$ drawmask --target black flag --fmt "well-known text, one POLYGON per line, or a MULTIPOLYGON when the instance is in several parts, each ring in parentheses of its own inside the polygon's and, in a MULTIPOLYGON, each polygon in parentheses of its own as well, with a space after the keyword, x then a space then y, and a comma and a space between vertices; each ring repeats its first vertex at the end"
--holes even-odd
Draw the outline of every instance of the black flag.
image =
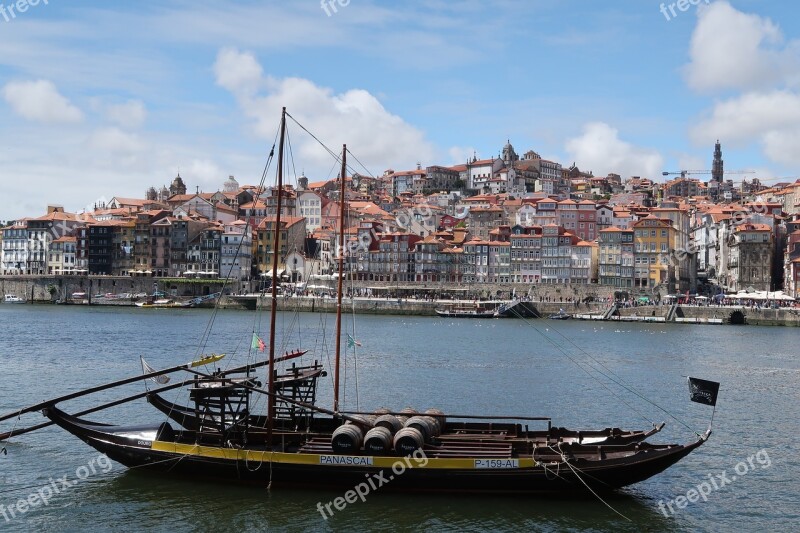
POLYGON ((720 383, 696 378, 689 377, 690 400, 694 402, 715 406, 718 394, 720 383))

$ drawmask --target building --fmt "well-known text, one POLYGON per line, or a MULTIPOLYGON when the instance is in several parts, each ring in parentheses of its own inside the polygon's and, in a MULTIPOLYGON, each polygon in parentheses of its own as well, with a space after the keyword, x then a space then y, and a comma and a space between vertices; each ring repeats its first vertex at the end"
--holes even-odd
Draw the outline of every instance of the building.
POLYGON ((322 226, 322 216, 323 198, 315 192, 306 190, 307 191, 298 192, 297 197, 297 204, 298 216, 306 219, 306 229, 311 233, 322 226))
POLYGON ((773 290, 771 273, 773 252, 772 245, 772 230, 767 224, 759 224, 745 223, 735 227, 729 244, 730 250, 728 289, 732 291, 746 290, 767 291, 773 290))
POLYGON ((467 163, 467 175, 466 188, 474 191, 483 192, 486 187, 488 191, 489 183, 504 165, 502 159, 497 158, 478 160, 474 157, 471 161, 467 163))
POLYGON ((48 206, 48 213, 41 217, 27 219, 27 235, 28 239, 27 250, 27 263, 26 270, 28 274, 43 275, 49 271, 48 264, 48 257, 51 242, 59 237, 72 234, 75 228, 84 223, 76 215, 64 212, 61 206, 48 206))
POLYGON ((706 191, 706 186, 697 179, 682 176, 666 182, 663 187, 664 197, 681 197, 685 198, 704 195, 706 191))
POLYGON ((22 219, 2 229, 3 236, 2 241, 2 271, 3 275, 21 275, 28 274, 28 244, 27 219, 22 219))
POLYGON ((614 226, 613 221, 614 212, 613 207, 606 204, 596 205, 596 231, 599 237, 599 232, 614 226))
POLYGON ((88 261, 87 266, 89 275, 111 275, 114 254, 113 241, 114 221, 104 221, 88 225, 87 240, 87 255, 88 261))
POLYGON ((797 229, 788 235, 784 263, 784 291, 788 294, 796 298, 800 298, 800 229, 797 229))
POLYGON ((135 264, 133 255, 135 236, 135 228, 136 222, 134 218, 129 218, 119 221, 114 221, 111 225, 112 231, 111 235, 112 243, 112 265, 111 274, 117 276, 129 276, 134 270, 135 264))
POLYGON ((515 233, 510 236, 510 254, 512 281, 515 283, 541 283, 541 255, 542 241, 541 228, 536 228, 539 230, 539 234, 531 234, 515 233))
MULTIPOLYGON (((675 231, 670 220, 657 218, 652 214, 632 224, 634 235, 634 259, 635 265, 633 286, 639 288, 653 288, 658 285, 674 281, 673 259, 678 257, 670 252, 674 249, 675 231)), ((668 287, 667 292, 673 292, 678 289, 674 284, 668 287)))
POLYGON ((51 242, 49 251, 48 268, 48 274, 53 275, 74 274, 76 267, 76 242, 77 240, 75 236, 63 236, 51 242))
MULTIPOLYGON (((282 216, 280 222, 280 233, 278 237, 278 257, 279 273, 286 271, 285 259, 291 251, 303 251, 305 247, 304 241, 306 234, 305 219, 300 217, 282 216)), ((259 274, 266 278, 272 276, 274 244, 276 225, 276 216, 266 216, 257 228, 257 244, 255 260, 259 274)))
POLYGON ((494 206, 490 207, 480 207, 470 208, 469 215, 469 225, 470 233, 476 238, 480 240, 488 240, 489 232, 493 229, 503 224, 505 220, 505 215, 504 211, 501 207, 494 206))
POLYGON ((488 246, 487 267, 487 282, 492 283, 507 283, 511 282, 510 242, 494 241, 490 241, 488 246))
POLYGON ((158 277, 181 277, 189 268, 189 245, 205 227, 207 223, 179 217, 166 216, 151 224, 150 241, 151 248, 150 259, 151 263, 149 269, 144 271, 158 277))
POLYGON ((420 241, 416 242, 414 250, 414 266, 415 272, 414 281, 419 282, 432 282, 445 281, 448 276, 449 270, 446 264, 446 260, 450 258, 444 252, 446 246, 444 241, 433 235, 432 234, 420 241))
POLYGON ((187 246, 185 270, 179 271, 178 267, 171 270, 173 276, 193 275, 219 278, 220 268, 221 242, 222 226, 214 223, 208 224, 192 237, 187 246))
MULTIPOLYGON (((359 254, 356 268, 359 273, 360 279, 367 279, 375 281, 398 282, 405 282, 414 281, 417 274, 415 263, 415 249, 417 244, 421 239, 418 235, 402 232, 378 234, 378 244, 377 249, 367 251, 359 254)), ((432 264, 435 259, 431 259, 432 264)))
POLYGON ((238 220, 224 225, 220 246, 220 277, 229 279, 233 281, 240 280, 247 280, 251 279, 252 261, 252 232, 244 221, 238 220))
POLYGON ((450 191, 460 189, 462 184, 460 181, 460 172, 458 168, 450 167, 430 166, 424 170, 428 180, 428 185, 432 190, 441 191, 450 191))
POLYGON ((565 284, 570 283, 572 266, 572 245, 578 243, 580 239, 556 224, 549 224, 542 227, 541 275, 541 282, 547 284, 565 284))
POLYGON ((582 240, 572 246, 572 250, 570 280, 572 284, 586 285, 597 282, 597 263, 598 247, 596 244, 582 240))
POLYGON ((622 288, 632 288, 634 276, 634 230, 613 227, 599 231, 598 274, 599 284, 622 288))
POLYGON ((491 242, 478 239, 473 239, 464 243, 462 269, 463 281, 469 283, 484 283, 488 282, 489 247, 493 244, 491 242))
POLYGON ((163 210, 156 210, 137 212, 134 219, 133 260, 132 274, 141 275, 148 273, 152 274, 151 270, 153 249, 151 245, 151 224, 160 220, 170 215, 170 211, 163 210))
POLYGON ((574 232, 580 239, 590 242, 596 240, 598 231, 599 232, 597 220, 598 213, 595 202, 588 200, 582 200, 577 204, 578 216, 578 226, 574 232))

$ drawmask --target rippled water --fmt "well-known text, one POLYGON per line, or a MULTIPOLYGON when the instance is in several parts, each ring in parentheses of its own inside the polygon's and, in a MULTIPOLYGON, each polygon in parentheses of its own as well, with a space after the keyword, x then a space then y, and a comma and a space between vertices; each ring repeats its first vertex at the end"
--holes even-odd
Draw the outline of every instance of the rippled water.
MULTIPOLYGON (((77 483, 8 521, 0 513, 0 531, 168 530, 173 532, 198 531, 434 530, 439 531, 664 531, 797 530, 800 523, 800 447, 798 443, 800 364, 800 329, 779 328, 498 320, 476 321, 431 318, 359 316, 354 335, 363 344, 358 353, 358 398, 360 408, 439 407, 447 412, 551 416, 556 425, 591 427, 646 427, 654 420, 669 423, 657 441, 690 441, 694 433, 665 413, 588 369, 592 366, 621 379, 699 432, 707 427, 712 408, 689 402, 685 379, 688 374, 722 382, 711 440, 676 466, 607 500, 626 520, 595 499, 463 496, 414 496, 378 492, 323 521, 316 504, 334 499, 339 493, 267 489, 130 472, 114 462, 106 473, 93 449, 53 427, 12 439, 0 461, 0 512, 64 476, 77 483), (739 463, 740 477, 697 502, 664 517, 658 506, 725 472, 730 479, 739 463)), ((180 364, 200 353, 227 352, 226 364, 243 364, 254 327, 265 339, 268 319, 253 312, 219 312, 208 345, 198 344, 212 312, 0 305, 0 413, 4 413, 57 395, 138 373, 140 354, 155 368, 180 364)), ((334 325, 333 315, 283 314, 278 318, 281 350, 303 347, 327 364, 334 325)), ((141 400, 89 416, 93 419, 112 423, 153 422, 162 416, 141 400)), ((143 390, 141 382, 124 388, 63 404, 75 411, 143 390)), ((351 355, 346 378, 347 407, 355 407, 356 384, 351 355)), ((34 413, 0 424, 0 431, 44 421, 34 413)), ((320 402, 328 405, 332 387, 329 376, 320 385, 320 402)))

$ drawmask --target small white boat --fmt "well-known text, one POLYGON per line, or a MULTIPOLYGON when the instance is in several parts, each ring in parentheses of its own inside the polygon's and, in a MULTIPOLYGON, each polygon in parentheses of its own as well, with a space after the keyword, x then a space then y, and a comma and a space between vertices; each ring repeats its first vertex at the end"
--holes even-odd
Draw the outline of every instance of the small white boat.
POLYGON ((19 297, 15 295, 7 294, 4 297, 4 303, 21 304, 27 303, 26 302, 26 300, 19 297))

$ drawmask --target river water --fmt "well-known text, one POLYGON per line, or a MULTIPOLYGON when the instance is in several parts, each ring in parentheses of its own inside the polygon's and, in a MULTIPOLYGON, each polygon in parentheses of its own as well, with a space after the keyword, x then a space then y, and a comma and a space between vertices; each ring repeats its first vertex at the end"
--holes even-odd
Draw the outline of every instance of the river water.
MULTIPOLYGON (((464 496, 418 496, 376 492, 323 520, 317 506, 341 495, 325 491, 271 490, 210 481, 176 479, 126 469, 106 460, 80 441, 53 427, 11 439, 0 463, 0 531, 358 531, 715 531, 800 530, 800 361, 800 330, 789 328, 612 323, 569 321, 475 320, 422 317, 360 316, 354 325, 348 316, 345 326, 359 342, 356 380, 353 352, 347 354, 345 407, 440 408, 447 412, 552 417, 555 426, 647 428, 653 422, 667 421, 667 428, 652 441, 687 442, 707 428, 713 408, 689 402, 685 375, 722 382, 712 436, 706 444, 670 470, 605 500, 612 509, 596 499, 464 496), (46 487, 54 493, 45 506, 37 499, 22 512, 17 502, 46 487), (602 376, 623 382, 659 408, 602 376), (692 494, 706 482, 705 499, 692 494)), ((140 354, 156 369, 183 363, 202 353, 227 353, 223 366, 244 364, 254 330, 266 340, 269 318, 256 312, 226 311, 216 314, 208 343, 199 342, 213 315, 209 310, 152 310, 92 307, 0 305, 0 414, 62 394, 139 373, 140 354)), ((282 313, 277 319, 281 351, 303 347, 327 365, 332 356, 334 315, 282 313)), ((163 420, 144 400, 87 416, 96 421, 125 424, 163 420)), ((127 387, 62 404, 73 412, 141 391, 142 382, 127 387)), ((0 432, 44 421, 36 412, 0 424, 0 432)), ((320 381, 319 404, 330 405, 331 376, 320 381)))

